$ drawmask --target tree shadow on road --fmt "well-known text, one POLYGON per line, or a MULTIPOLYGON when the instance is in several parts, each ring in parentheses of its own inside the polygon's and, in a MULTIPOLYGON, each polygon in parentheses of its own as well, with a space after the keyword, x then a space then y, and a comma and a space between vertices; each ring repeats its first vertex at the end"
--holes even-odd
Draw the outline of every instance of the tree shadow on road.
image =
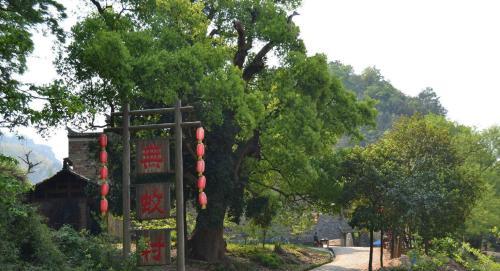
POLYGON ((327 266, 329 267, 324 266, 326 267, 319 267, 313 270, 316 271, 358 271, 361 269, 355 268, 351 268, 337 267, 327 266))

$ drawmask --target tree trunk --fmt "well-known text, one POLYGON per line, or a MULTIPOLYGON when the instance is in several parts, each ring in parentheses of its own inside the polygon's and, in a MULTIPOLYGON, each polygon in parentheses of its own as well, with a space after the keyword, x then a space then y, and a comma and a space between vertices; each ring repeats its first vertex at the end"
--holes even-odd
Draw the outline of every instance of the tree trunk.
POLYGON ((226 209, 220 198, 216 197, 217 195, 212 194, 213 196, 209 202, 207 209, 198 211, 197 219, 195 228, 188 243, 189 253, 189 258, 199 260, 210 262, 220 262, 224 257, 226 250, 226 243, 223 238, 224 226, 223 226, 226 209))
POLYGON ((218 262, 224 258, 226 248, 226 244, 223 238, 223 225, 215 227, 198 227, 194 232, 189 242, 189 257, 194 259, 206 261, 211 262, 218 262))
POLYGON ((429 249, 429 242, 425 237, 423 241, 424 245, 424 249, 425 255, 428 255, 429 249))
POLYGON ((263 229, 263 234, 262 247, 265 248, 266 238, 267 230, 265 229, 263 229))
POLYGON ((395 258, 395 233, 396 232, 392 231, 390 243, 390 257, 391 259, 395 258))
POLYGON ((384 244, 384 232, 385 231, 381 230, 381 239, 380 256, 380 267, 383 268, 383 260, 384 244))
POLYGON ((372 271, 373 255, 373 229, 370 229, 370 244, 369 261, 369 265, 368 270, 371 271, 372 271))
POLYGON ((233 156, 233 149, 235 132, 231 121, 225 121, 223 125, 216 128, 206 135, 206 143, 212 147, 206 149, 205 158, 206 168, 205 175, 207 179, 207 183, 205 191, 208 199, 208 203, 205 210, 198 209, 195 228, 188 243, 189 253, 189 258, 199 260, 211 262, 219 262, 223 260, 226 252, 226 243, 223 236, 224 230, 224 220, 227 209, 237 199, 243 199, 243 183, 235 180, 235 160, 233 156))

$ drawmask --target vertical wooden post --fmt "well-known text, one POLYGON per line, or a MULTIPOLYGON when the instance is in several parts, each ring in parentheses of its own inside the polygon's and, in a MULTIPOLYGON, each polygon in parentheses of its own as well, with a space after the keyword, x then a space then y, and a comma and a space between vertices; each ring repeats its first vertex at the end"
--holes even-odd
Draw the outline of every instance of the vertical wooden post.
POLYGON ((181 125, 182 121, 181 109, 181 101, 177 100, 175 108, 175 156, 176 188, 176 211, 177 233, 177 271, 185 271, 185 255, 184 232, 184 210, 183 187, 183 170, 182 147, 182 129, 181 125))
POLYGON ((122 136, 123 142, 122 177, 122 181, 123 215, 123 256, 127 258, 130 254, 131 247, 130 226, 130 133, 129 129, 130 123, 130 114, 129 116, 130 107, 129 103, 125 103, 123 110, 123 129, 122 136))
POLYGON ((380 267, 383 268, 384 247, 384 231, 385 230, 381 229, 381 237, 380 241, 381 239, 380 255, 380 267))

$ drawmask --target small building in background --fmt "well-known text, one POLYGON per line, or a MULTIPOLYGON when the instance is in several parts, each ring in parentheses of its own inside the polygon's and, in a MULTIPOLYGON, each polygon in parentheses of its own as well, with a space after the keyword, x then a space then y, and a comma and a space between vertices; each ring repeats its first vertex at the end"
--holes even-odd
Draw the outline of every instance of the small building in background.
POLYGON ((97 195, 98 185, 86 177, 79 174, 74 171, 71 166, 71 160, 65 159, 62 169, 53 176, 35 185, 34 189, 28 194, 28 200, 37 207, 40 214, 46 217, 48 225, 56 230, 64 225, 69 225, 78 230, 86 229, 94 233, 99 231, 98 219, 99 211, 98 203, 99 199, 97 195))

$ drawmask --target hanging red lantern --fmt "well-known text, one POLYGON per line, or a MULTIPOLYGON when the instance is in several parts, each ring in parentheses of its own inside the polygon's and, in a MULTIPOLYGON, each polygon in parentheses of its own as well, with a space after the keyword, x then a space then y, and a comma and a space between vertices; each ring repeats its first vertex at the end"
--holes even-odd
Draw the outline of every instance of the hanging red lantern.
POLYGON ((101 198, 100 205, 100 210, 102 214, 103 212, 103 214, 107 212, 108 210, 108 203, 107 199, 103 198, 102 200, 101 198))
POLYGON ((108 177, 108 168, 105 166, 103 166, 100 171, 100 177, 102 180, 106 180, 108 177))
POLYGON ((202 209, 206 209, 207 201, 207 197, 205 193, 204 192, 200 192, 202 193, 199 193, 199 197, 198 198, 199 204, 200 204, 202 209))
POLYGON ((197 186, 199 190, 199 192, 201 192, 205 189, 206 185, 206 177, 202 175, 202 176, 199 177, 197 182, 197 186))
POLYGON ((205 170, 205 164, 204 160, 198 160, 196 166, 196 171, 201 175, 205 170))
POLYGON ((198 127, 200 128, 197 128, 196 133, 196 138, 198 142, 199 140, 199 142, 203 141, 204 137, 204 129, 202 127, 198 127))
POLYGON ((198 158, 202 158, 204 155, 205 151, 205 147, 203 143, 198 143, 197 146, 196 151, 196 155, 197 153, 198 158))
POLYGON ((106 182, 105 182, 101 184, 101 196, 103 196, 103 197, 107 195, 109 191, 109 184, 106 182))
POLYGON ((105 148, 107 145, 107 135, 103 133, 104 134, 100 134, 99 139, 99 143, 102 148, 105 148))
POLYGON ((100 153, 100 161, 102 164, 106 164, 108 159, 108 155, 106 151, 104 150, 103 149, 100 153))

